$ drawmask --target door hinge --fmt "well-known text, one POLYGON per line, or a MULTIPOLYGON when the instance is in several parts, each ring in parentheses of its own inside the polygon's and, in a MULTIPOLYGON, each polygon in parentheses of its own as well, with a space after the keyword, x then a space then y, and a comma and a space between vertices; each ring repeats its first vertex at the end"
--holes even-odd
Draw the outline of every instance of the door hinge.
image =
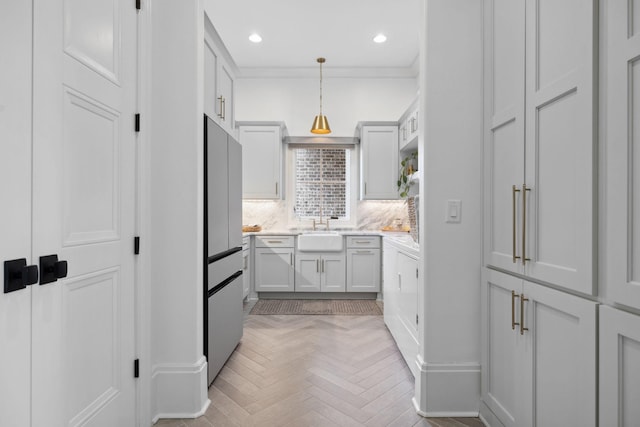
POLYGON ((139 255, 140 251, 140 238, 139 236, 135 236, 134 239, 134 253, 135 255, 139 255))
POLYGON ((135 359, 134 362, 134 378, 139 378, 139 359, 135 359))
POLYGON ((141 0, 136 0, 136 9, 139 10, 141 9, 141 0))
POLYGON ((134 128, 135 132, 140 132, 140 113, 136 113, 135 116, 135 123, 134 128))
POLYGON ((419 317, 417 313, 416 315, 416 325, 418 325, 419 321, 419 317))

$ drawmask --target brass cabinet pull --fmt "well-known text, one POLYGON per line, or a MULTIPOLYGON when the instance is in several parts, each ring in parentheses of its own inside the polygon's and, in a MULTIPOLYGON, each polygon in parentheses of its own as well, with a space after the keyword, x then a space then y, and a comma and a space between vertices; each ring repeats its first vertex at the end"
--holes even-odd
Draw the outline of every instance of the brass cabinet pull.
POLYGON ((529 329, 528 328, 524 326, 524 303, 530 299, 525 298, 524 294, 520 294, 520 334, 523 335, 524 331, 528 331, 529 329))
POLYGON ((222 98, 222 119, 223 121, 226 120, 226 99, 224 98, 222 98))
POLYGON ((511 295, 511 305, 512 303, 511 312, 511 316, 512 330, 515 330, 515 326, 520 324, 521 323, 515 322, 515 299, 521 297, 517 294, 516 294, 514 290, 512 290, 511 295))
POLYGON ((516 255, 516 193, 520 192, 520 190, 516 188, 516 185, 512 185, 512 259, 513 263, 516 263, 516 260, 521 258, 516 255))
POLYGON ((523 217, 522 228, 522 262, 524 266, 527 262, 531 259, 526 257, 526 211, 527 213, 526 204, 526 192, 531 191, 531 189, 527 188, 525 183, 522 187, 522 197, 523 203, 522 201, 523 214, 522 219, 523 217))
POLYGON ((223 114, 223 98, 224 97, 220 96, 217 98, 219 102, 219 112, 216 114, 222 119, 224 119, 223 114))

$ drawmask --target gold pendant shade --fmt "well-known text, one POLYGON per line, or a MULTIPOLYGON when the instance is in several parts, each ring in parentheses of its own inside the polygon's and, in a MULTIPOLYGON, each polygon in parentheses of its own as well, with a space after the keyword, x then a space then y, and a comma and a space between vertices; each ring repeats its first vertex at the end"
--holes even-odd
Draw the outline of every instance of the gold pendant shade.
POLYGON ((315 117, 311 130, 311 133, 318 134, 327 134, 332 133, 326 116, 322 114, 322 65, 326 60, 322 57, 317 59, 317 61, 320 65, 320 114, 315 117))

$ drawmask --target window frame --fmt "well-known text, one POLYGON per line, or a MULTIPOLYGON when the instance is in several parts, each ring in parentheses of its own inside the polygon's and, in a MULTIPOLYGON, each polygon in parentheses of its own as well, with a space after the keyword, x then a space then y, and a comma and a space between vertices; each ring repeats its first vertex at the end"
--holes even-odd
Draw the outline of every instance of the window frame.
MULTIPOLYGON (((331 144, 288 144, 286 151, 286 165, 287 191, 291 196, 287 198, 288 223, 290 228, 303 229, 312 227, 312 222, 313 218, 303 219, 297 219, 294 211, 296 196, 296 157, 295 150, 300 148, 307 149, 346 149, 348 158, 346 176, 346 205, 345 209, 348 214, 348 219, 340 220, 330 220, 330 229, 351 229, 356 228, 357 224, 358 165, 358 147, 355 145, 331 144)), ((323 229, 325 225, 320 225, 318 228, 323 229)), ((323 214, 323 221, 327 218, 323 214)), ((314 219, 319 220, 319 216, 314 219)))

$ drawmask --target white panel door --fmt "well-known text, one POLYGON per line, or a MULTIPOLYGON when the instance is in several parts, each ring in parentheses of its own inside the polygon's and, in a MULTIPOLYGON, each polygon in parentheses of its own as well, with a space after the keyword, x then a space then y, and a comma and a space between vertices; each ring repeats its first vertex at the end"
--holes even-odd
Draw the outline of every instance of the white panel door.
POLYGON ((524 26, 525 14, 525 2, 521 0, 486 0, 485 5, 485 33, 484 37, 485 57, 485 131, 485 184, 486 188, 485 207, 485 264, 516 272, 522 269, 520 260, 521 248, 520 224, 521 188, 524 177, 524 142, 525 126, 524 122, 525 58, 525 30, 524 26))
POLYGON ((346 288, 346 279, 345 256, 343 252, 339 254, 323 254, 321 260, 321 291, 326 292, 345 292, 346 288))
POLYGON ((110 426, 135 424, 135 381, 133 377, 134 343, 134 260, 133 249, 136 140, 134 130, 136 95, 136 11, 134 2, 122 0, 53 0, 34 2, 33 151, 33 253, 37 256, 57 254, 60 259, 68 261, 68 277, 52 283, 33 287, 32 426, 110 426))
POLYGON ((361 199, 371 200, 384 199, 398 199, 399 195, 396 184, 398 177, 398 126, 368 126, 362 126, 361 143, 361 199))
POLYGON ((297 253, 295 262, 296 266, 295 271, 295 292, 319 292, 321 289, 320 281, 321 283, 321 262, 320 255, 313 255, 297 253))
POLYGON ((482 318, 483 326, 482 379, 481 392, 483 401, 506 427, 522 427, 524 423, 522 418, 524 398, 522 371, 524 339, 519 330, 520 318, 520 295, 522 287, 522 280, 515 277, 492 270, 486 269, 484 283, 482 289, 482 318))
POLYGON ((601 305, 599 321, 599 401, 600 405, 599 418, 599 426, 636 427, 640 418, 640 356, 640 316, 628 313, 601 305))
POLYGON ((594 293, 594 226, 594 154, 596 113, 594 100, 595 70, 594 1, 576 0, 533 0, 527 2, 526 19, 526 150, 525 182, 527 191, 521 193, 526 221, 522 226, 525 242, 521 256, 532 259, 526 262, 525 275, 586 294, 594 293))
POLYGON ((409 256, 401 252, 398 252, 397 263, 399 286, 399 313, 400 319, 410 333, 417 338, 418 328, 418 320, 417 316, 418 304, 418 263, 417 259, 409 256))
POLYGON ((380 249, 347 249, 347 277, 346 288, 348 292, 380 292, 380 249))
POLYGON ((605 140, 606 146, 606 212, 607 294, 616 302, 640 309, 640 3, 632 1, 607 1, 607 15, 608 21, 606 26, 607 54, 606 107, 607 111, 606 136, 605 140))
POLYGON ((255 274, 254 279, 256 291, 261 292, 272 292, 276 291, 283 292, 290 292, 294 291, 294 257, 292 248, 255 248, 255 259, 254 263, 255 269, 255 274))
POLYGON ((524 304, 524 321, 520 326, 526 338, 524 377, 524 417, 518 425, 523 427, 534 426, 567 426, 594 427, 596 423, 596 399, 597 347, 596 343, 597 319, 597 303, 525 281, 523 286, 524 304))
POLYGON ((280 126, 240 126, 239 131, 239 140, 243 149, 242 179, 243 193, 243 199, 277 199, 281 197, 282 189, 280 180, 281 170, 282 146, 280 126))
MULTIPOLYGON (((5 1, 0 4, 0 51, 3 58, 0 68, 0 183, 0 261, 25 258, 28 264, 36 264, 38 260, 32 255, 31 246, 31 76, 32 7, 29 1, 5 1)), ((0 292, 0 424, 10 426, 30 426, 30 396, 31 316, 31 294, 33 286, 10 293, 0 292)), ((0 276, 4 284, 4 268, 0 268, 0 276)))

